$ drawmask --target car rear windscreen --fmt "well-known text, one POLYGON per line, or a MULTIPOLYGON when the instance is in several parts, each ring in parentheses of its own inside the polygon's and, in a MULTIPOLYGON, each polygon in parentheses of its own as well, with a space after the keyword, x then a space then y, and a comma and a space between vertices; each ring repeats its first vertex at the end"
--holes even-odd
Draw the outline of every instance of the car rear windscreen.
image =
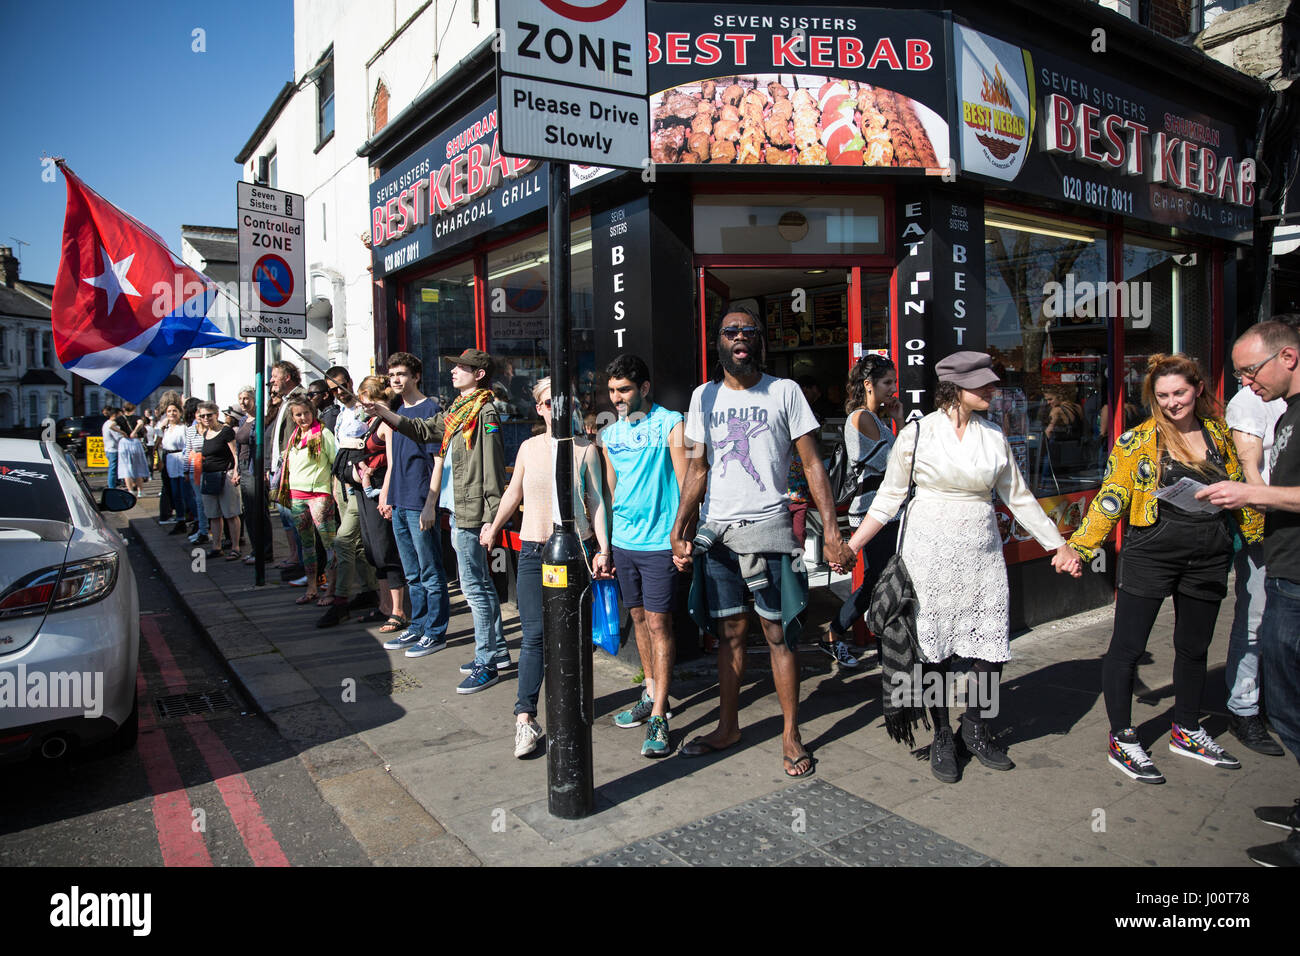
POLYGON ((68 522, 69 512, 62 488, 51 464, 47 462, 18 462, 0 461, 0 518, 32 518, 68 522))

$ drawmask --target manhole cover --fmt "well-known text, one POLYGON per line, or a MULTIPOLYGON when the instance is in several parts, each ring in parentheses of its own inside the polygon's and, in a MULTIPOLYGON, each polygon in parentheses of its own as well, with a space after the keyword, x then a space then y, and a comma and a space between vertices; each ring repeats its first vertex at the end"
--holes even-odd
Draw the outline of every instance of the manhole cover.
POLYGON ((366 676, 363 680, 379 694, 389 696, 410 690, 422 688, 422 683, 408 672, 400 668, 393 671, 374 674, 366 676))
POLYGON ((193 692, 155 698, 154 705, 161 719, 165 719, 193 715, 202 715, 239 709, 237 703, 225 690, 211 692, 193 692))

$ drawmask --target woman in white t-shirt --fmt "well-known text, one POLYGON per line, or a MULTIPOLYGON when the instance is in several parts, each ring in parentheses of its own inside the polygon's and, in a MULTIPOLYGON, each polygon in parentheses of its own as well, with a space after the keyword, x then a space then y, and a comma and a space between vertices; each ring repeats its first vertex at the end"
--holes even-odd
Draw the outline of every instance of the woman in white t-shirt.
POLYGON ((174 529, 172 533, 181 533, 185 527, 186 498, 184 492, 185 472, 185 427, 180 406, 173 403, 167 405, 163 411, 164 416, 159 448, 163 455, 162 470, 163 479, 168 483, 175 518, 163 521, 176 525, 180 531, 174 529))

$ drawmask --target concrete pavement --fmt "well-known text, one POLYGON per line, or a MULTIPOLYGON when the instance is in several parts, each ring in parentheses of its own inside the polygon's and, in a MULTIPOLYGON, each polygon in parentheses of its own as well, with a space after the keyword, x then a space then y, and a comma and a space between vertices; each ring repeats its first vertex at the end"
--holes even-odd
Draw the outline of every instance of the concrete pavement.
MULTIPOLYGON (((149 518, 134 518, 129 524, 248 695, 302 755, 324 795, 384 794, 382 799, 344 819, 377 862, 549 865, 637 860, 629 845, 664 847, 676 832, 763 811, 770 836, 776 806, 793 821, 801 810, 840 843, 841 856, 825 859, 825 843, 778 851, 765 836, 745 862, 792 860, 792 865, 879 860, 862 849, 884 830, 887 841, 938 847, 935 859, 887 857, 884 862, 987 862, 1011 865, 1249 866, 1244 850, 1284 835, 1254 820, 1256 804, 1290 804, 1300 790, 1295 758, 1257 756, 1227 735, 1223 671, 1232 600, 1225 601, 1210 656, 1203 725, 1244 763, 1240 771, 1217 770, 1169 753, 1166 739, 1172 714, 1172 608, 1163 610, 1139 675, 1154 697, 1134 704, 1139 733, 1169 783, 1153 787, 1130 782, 1106 762, 1107 726, 1100 691, 1101 659, 1110 635, 1110 607, 1036 628, 1014 638, 994 731, 1018 766, 1005 774, 967 763, 958 785, 943 785, 906 748, 887 739, 881 719, 879 669, 837 670, 815 649, 802 652, 801 723, 804 742, 817 759, 816 788, 783 776, 779 713, 764 650, 752 654, 741 695, 743 740, 714 758, 649 760, 638 755, 643 730, 615 728, 611 718, 640 695, 629 667, 596 650, 593 742, 597 813, 581 821, 558 821, 547 814, 545 755, 513 758, 515 675, 474 696, 455 694, 459 666, 474 656, 469 608, 454 587, 448 650, 417 660, 383 650, 378 629, 349 621, 323 631, 313 627, 321 609, 293 605, 302 591, 277 582, 255 589, 250 567, 218 560, 197 572, 191 550, 149 518)), ((711 659, 681 668, 672 688, 672 746, 715 726, 717 691, 711 659)), ((506 636, 517 659, 520 627, 507 604, 506 636)), ((686 857, 672 853, 638 862, 680 864, 686 857)))

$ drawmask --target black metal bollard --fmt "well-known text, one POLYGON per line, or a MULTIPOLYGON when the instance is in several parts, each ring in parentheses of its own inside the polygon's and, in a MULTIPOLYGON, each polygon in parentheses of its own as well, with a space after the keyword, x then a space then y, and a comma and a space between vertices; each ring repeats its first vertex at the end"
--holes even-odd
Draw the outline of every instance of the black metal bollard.
POLYGON ((593 652, 590 634, 584 635, 583 622, 589 622, 591 595, 588 573, 581 546, 575 534, 557 529, 545 545, 542 560, 548 775, 548 809, 553 816, 565 819, 579 819, 592 813, 594 806, 592 751, 593 693, 592 672, 593 652))

